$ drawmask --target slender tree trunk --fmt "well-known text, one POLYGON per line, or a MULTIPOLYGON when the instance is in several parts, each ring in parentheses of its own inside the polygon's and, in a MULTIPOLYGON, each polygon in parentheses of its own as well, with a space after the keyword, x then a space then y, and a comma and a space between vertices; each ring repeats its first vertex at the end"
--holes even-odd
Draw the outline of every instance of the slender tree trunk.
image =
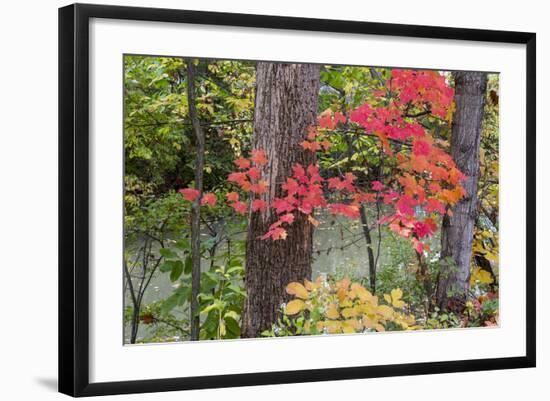
POLYGON ((457 166, 467 177, 463 185, 467 195, 455 205, 452 217, 447 216, 443 219, 442 232, 442 247, 441 258, 443 262, 441 268, 437 293, 437 304, 442 309, 460 309, 464 302, 469 288, 470 267, 472 255, 472 244, 476 215, 480 138, 487 80, 486 74, 477 72, 458 72, 454 74, 455 80, 455 94, 456 110, 453 117, 451 144, 451 154, 457 166))
MULTIPOLYGON (((305 150, 299 145, 307 136, 308 127, 316 122, 319 87, 320 69, 317 65, 269 63, 257 63, 253 148, 265 150, 269 163, 263 167, 263 173, 269 184, 269 191, 261 198, 268 202, 283 195, 280 185, 288 176, 292 175, 292 167, 296 162, 306 166, 315 161, 313 153, 305 150)), ((259 237, 267 232, 270 225, 277 220, 276 214, 270 209, 266 211, 251 213, 248 231, 245 284, 247 292, 243 315, 242 337, 258 337, 263 330, 269 329, 276 320, 281 303, 290 300, 284 289, 289 282, 311 278, 312 242, 313 227, 303 214, 296 213, 294 223, 287 229, 288 233, 286 240, 261 240, 259 237)))
POLYGON ((372 246, 372 239, 369 226, 368 225, 367 211, 365 206, 361 204, 360 209, 360 216, 363 233, 367 244, 367 250, 369 266, 369 283, 371 292, 374 294, 376 293, 376 267, 373 249, 372 246))
POLYGON ((195 189, 199 191, 199 195, 194 201, 192 205, 191 216, 191 242, 192 264, 192 293, 190 309, 191 333, 191 340, 198 340, 200 329, 199 306, 198 297, 200 290, 201 260, 200 247, 200 200, 202 196, 204 162, 205 142, 204 132, 201 127, 197 114, 195 102, 195 88, 194 84, 195 74, 193 60, 187 58, 187 91, 189 114, 196 140, 195 181, 195 189))

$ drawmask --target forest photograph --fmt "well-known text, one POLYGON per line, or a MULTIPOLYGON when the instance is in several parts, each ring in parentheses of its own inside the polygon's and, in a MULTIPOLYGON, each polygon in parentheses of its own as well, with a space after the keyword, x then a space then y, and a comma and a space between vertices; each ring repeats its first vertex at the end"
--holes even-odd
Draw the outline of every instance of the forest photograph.
POLYGON ((124 141, 124 202, 123 309, 124 344, 135 344, 319 335, 379 335, 383 332, 482 328, 486 331, 499 326, 499 74, 495 72, 426 70, 406 68, 127 55, 123 57, 124 141))

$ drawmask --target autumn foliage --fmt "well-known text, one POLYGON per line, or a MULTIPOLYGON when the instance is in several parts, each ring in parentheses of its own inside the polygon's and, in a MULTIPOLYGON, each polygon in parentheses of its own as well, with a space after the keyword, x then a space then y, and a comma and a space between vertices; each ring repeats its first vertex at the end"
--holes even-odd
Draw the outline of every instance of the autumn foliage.
POLYGON ((283 308, 284 316, 270 331, 263 333, 268 336, 280 336, 302 334, 326 334, 376 332, 382 332, 391 326, 395 330, 412 330, 417 328, 415 317, 405 311, 407 306, 402 299, 403 293, 399 288, 394 289, 388 294, 384 294, 383 300, 374 295, 359 283, 353 282, 348 278, 333 282, 319 275, 314 282, 306 280, 302 283, 298 282, 289 283, 285 291, 293 297, 283 308))
MULTIPOLYGON (((352 126, 361 130, 362 134, 374 136, 378 139, 381 161, 393 166, 393 173, 384 177, 374 177, 367 186, 356 184, 357 177, 351 172, 344 172, 341 176, 323 177, 318 164, 303 165, 295 164, 291 174, 281 186, 284 196, 275 198, 269 205, 258 196, 268 191, 267 181, 262 178, 261 168, 269 162, 263 149, 253 149, 249 158, 242 157, 234 161, 238 170, 228 175, 228 181, 236 184, 243 195, 233 191, 227 194, 227 202, 239 214, 262 212, 271 207, 279 218, 260 239, 283 240, 287 238, 287 227, 294 223, 296 213, 307 215, 310 223, 316 226, 318 222, 314 217, 314 209, 326 208, 329 213, 355 219, 360 217, 359 209, 362 204, 386 205, 386 212, 376 223, 384 224, 401 236, 409 239, 417 252, 421 253, 428 248, 424 240, 437 230, 436 217, 451 212, 450 208, 466 194, 460 183, 466 178, 456 167, 452 158, 448 153, 448 143, 435 138, 415 117, 429 114, 435 118, 449 119, 452 114, 454 90, 447 84, 445 77, 434 71, 418 71, 394 69, 384 88, 377 91, 376 95, 387 100, 385 106, 372 106, 366 103, 348 113, 349 118, 342 113, 326 110, 318 117, 318 125, 309 129, 306 138, 300 146, 311 152, 331 152, 331 133, 345 126, 352 126)), ((190 188, 181 190, 185 199, 191 201, 198 195, 190 188)), ((201 204, 213 205, 216 201, 207 193, 201 200, 201 204)))

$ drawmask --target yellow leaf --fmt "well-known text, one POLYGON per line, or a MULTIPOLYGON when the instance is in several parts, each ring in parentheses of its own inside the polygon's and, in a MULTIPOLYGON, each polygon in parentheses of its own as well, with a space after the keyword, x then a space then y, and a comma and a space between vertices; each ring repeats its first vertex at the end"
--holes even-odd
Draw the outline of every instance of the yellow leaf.
POLYGON ((387 303, 390 304, 392 303, 392 300, 390 295, 388 294, 384 294, 384 298, 387 303))
POLYGON ((494 282, 493 278, 489 272, 478 267, 474 268, 471 274, 470 281, 470 286, 474 286, 478 281, 481 283, 486 284, 490 284, 494 282))
POLYGON ((336 321, 332 320, 334 321, 324 321, 323 324, 326 329, 327 327, 327 331, 332 334, 340 332, 342 329, 342 325, 340 321, 336 321))
POLYGON ((393 307, 398 308, 403 308, 405 306, 405 302, 401 300, 394 300, 392 303, 393 307))
POLYGON ((345 278, 336 283, 336 287, 339 289, 343 289, 347 290, 350 284, 351 284, 351 280, 349 278, 345 278))
POLYGON ((305 304, 302 300, 296 299, 291 301, 286 305, 285 311, 287 315, 294 315, 298 313, 304 308, 305 304))
POLYGON ((356 311, 361 314, 368 314, 372 315, 376 313, 376 305, 372 305, 367 303, 366 304, 362 304, 355 306, 356 311))
POLYGON ((356 331, 359 331, 363 329, 363 325, 361 322, 361 320, 355 319, 349 319, 344 322, 345 327, 346 326, 351 327, 356 331))
POLYGON ((357 283, 352 283, 351 288, 354 292, 359 298, 362 302, 371 301, 372 297, 372 295, 369 291, 359 284, 357 283))
POLYGON ((320 283, 316 282, 314 283, 306 279, 305 278, 304 284, 305 288, 309 291, 313 291, 319 288, 320 287, 320 283))
POLYGON ((398 300, 402 298, 403 293, 401 289, 399 288, 391 290, 391 295, 393 301, 398 300))
POLYGON ((377 309, 377 313, 383 317, 385 319, 390 319, 394 316, 393 315, 394 312, 392 308, 386 305, 379 305, 377 309))
POLYGON ((482 283, 487 284, 491 284, 493 281, 493 279, 490 273, 485 270, 482 270, 480 269, 478 276, 479 281, 482 283))
POLYGON ((345 299, 339 303, 339 305, 341 308, 345 308, 353 306, 353 302, 352 301, 348 299, 345 299))
POLYGON ((486 252, 484 256, 484 257, 490 261, 497 262, 498 260, 498 256, 490 252, 486 252))
POLYGON ((343 288, 339 288, 338 290, 337 288, 337 296, 340 303, 342 303, 346 301, 349 295, 347 290, 343 288))
POLYGON ((338 319, 340 316, 338 310, 337 305, 333 303, 330 303, 328 307, 326 312, 326 316, 330 319, 338 319))
POLYGON ((450 107, 448 108, 445 120, 446 119, 449 125, 452 124, 453 116, 453 114, 456 108, 456 103, 453 101, 450 107))
POLYGON ((378 304, 378 297, 373 295, 370 301, 370 304, 374 306, 377 306, 378 304))
POLYGON ((377 332, 384 332, 385 330, 385 328, 380 324, 376 324, 374 327, 377 332))
POLYGON ((406 305, 405 304, 401 299, 401 298, 403 294, 401 289, 397 288, 392 290, 391 293, 392 302, 390 303, 396 308, 402 308, 406 305))
POLYGON ((342 310, 341 313, 343 317, 348 318, 356 316, 357 313, 355 309, 353 308, 346 308, 342 310))
POLYGON ((343 333, 349 334, 354 333, 355 333, 355 329, 353 327, 347 326, 343 326, 343 330, 342 328, 343 333))
POLYGON ((366 328, 374 328, 374 327, 376 323, 372 320, 366 316, 363 316, 362 321, 363 326, 366 328))
POLYGON ((297 282, 293 282, 289 284, 288 284, 286 288, 287 293, 295 296, 302 299, 307 299, 309 295, 309 293, 307 289, 301 284, 297 282))

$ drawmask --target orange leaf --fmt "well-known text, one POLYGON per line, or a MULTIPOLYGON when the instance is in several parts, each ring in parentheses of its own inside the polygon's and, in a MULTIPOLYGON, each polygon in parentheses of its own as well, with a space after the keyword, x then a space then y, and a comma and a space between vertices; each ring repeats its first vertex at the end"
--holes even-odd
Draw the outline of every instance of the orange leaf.
POLYGON ((304 299, 304 300, 308 298, 309 294, 308 290, 300 283, 296 282, 293 282, 288 284, 286 288, 286 292, 291 295, 294 295, 299 298, 304 299))

